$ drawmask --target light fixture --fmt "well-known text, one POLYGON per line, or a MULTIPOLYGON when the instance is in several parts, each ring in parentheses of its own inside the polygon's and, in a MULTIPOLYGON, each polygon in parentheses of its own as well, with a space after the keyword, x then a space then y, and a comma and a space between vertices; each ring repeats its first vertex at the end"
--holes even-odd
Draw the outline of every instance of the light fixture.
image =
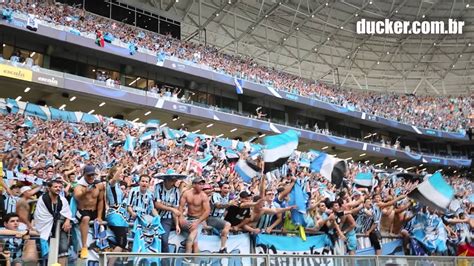
POLYGON ((30 55, 30 57, 33 57, 36 53, 37 52, 32 52, 30 55))
POLYGON ((415 166, 411 166, 413 167, 409 167, 404 170, 408 171, 411 170, 415 168, 415 166))
POLYGON ((168 124, 166 123, 163 124, 159 126, 161 127, 159 128, 164 127, 168 124))
POLYGON ((344 160, 351 160, 352 158, 353 157, 349 157, 344 160))
POLYGON ((399 165, 395 165, 395 166, 392 167, 394 168, 398 168, 399 165))
POLYGON ((371 161, 369 160, 367 160, 363 163, 367 164, 371 161))
POLYGON ((223 136, 225 134, 220 134, 215 137, 218 138, 219 138, 223 136))
POLYGON ((284 38, 282 39, 285 41, 288 39, 284 38))
POLYGON ((76 96, 74 96, 70 98, 70 102, 74 101, 76 98, 76 96))
POLYGON ((325 150, 329 148, 329 146, 325 146, 321 149, 324 150, 325 150))
POLYGON ((26 93, 30 91, 30 87, 28 87, 23 91, 26 93))
POLYGON ((468 43, 469 48, 471 45, 471 43, 468 43))
POLYGON ((395 13, 398 13, 398 10, 395 10, 395 13))
POLYGON ((4 47, 6 47, 6 44, 1 45, 4 47))
POLYGON ((326 2, 325 5, 328 6, 329 4, 330 3, 326 2))
POLYGON ((237 128, 234 128, 230 130, 230 132, 234 132, 237 131, 237 128))
POLYGON ((457 170, 454 170, 453 172, 454 174, 457 173, 457 170))
POLYGON ((427 168, 424 168, 420 170, 423 171, 423 172, 427 170, 427 168))
POLYGON ((296 27, 296 31, 299 31, 299 27, 296 27))
POLYGON ((423 13, 422 18, 425 18, 425 15, 423 13))
POLYGON ((420 164, 419 167, 421 167, 425 164, 420 164))
POLYGON ((469 8, 470 6, 469 2, 467 5, 466 3, 466 8, 469 8))
POLYGON ((383 165, 383 163, 379 163, 379 164, 374 165, 378 167, 379 167, 383 165))
POLYGON ((330 39, 330 37, 327 37, 328 42, 330 39))
POLYGON ((174 116, 176 117, 173 117, 172 121, 177 121, 179 118, 179 116, 174 116))
POLYGON ((210 124, 209 124, 205 127, 209 128, 213 126, 215 124, 212 123, 210 124))
POLYGON ((340 26, 341 31, 344 27, 342 26, 340 26))
POLYGON ((193 133, 195 134, 200 132, 202 130, 199 129, 192 132, 193 133))
POLYGON ((152 111, 148 111, 143 115, 147 116, 152 113, 150 112, 152 111))
POLYGON ((380 63, 380 61, 377 61, 377 65, 381 64, 380 63))
POLYGON ((355 13, 354 16, 357 17, 358 17, 358 13, 355 13))
POLYGON ((95 110, 93 109, 89 111, 88 114, 91 114, 95 112, 95 110))
POLYGON ((219 15, 219 13, 216 13, 215 16, 218 17, 219 15))
POLYGON ((314 48, 314 51, 317 51, 318 49, 319 48, 314 48))
POLYGON ((391 160, 390 163, 394 163, 397 162, 397 159, 393 159, 395 160, 391 160))
POLYGON ((390 53, 391 52, 387 51, 386 54, 389 55, 390 53))
POLYGON ((92 69, 92 72, 96 72, 96 70, 94 69, 92 69))
POLYGON ((347 55, 346 58, 349 59, 350 57, 351 56, 347 55))
POLYGON ((252 26, 251 29, 254 30, 255 28, 256 27, 252 26))
POLYGON ((228 3, 228 4, 232 4, 231 0, 229 0, 228 3))
POLYGON ((316 16, 313 14, 312 13, 311 18, 314 18, 316 16))
POLYGON ((371 1, 369 1, 369 4, 372 5, 374 3, 371 1))
POLYGON ((142 78, 138 77, 135 79, 135 80, 130 83, 129 84, 130 87, 132 85, 142 78))
POLYGON ((18 97, 14 100, 19 101, 22 99, 22 96, 18 96, 18 97))
POLYGON ((64 104, 59 107, 60 110, 64 110, 64 109, 66 106, 66 104, 64 104))
POLYGON ((358 156, 361 157, 362 157, 366 155, 366 153, 363 153, 358 156))
POLYGON ((455 65, 453 63, 452 68, 455 68, 455 65))
POLYGON ((140 119, 138 118, 134 119, 132 122, 134 123, 138 121, 140 119))
POLYGON ((258 137, 261 138, 262 138, 266 136, 266 134, 263 134, 258 137))
POLYGON ((265 18, 268 18, 268 15, 266 13, 265 18))
POLYGON ((435 47, 437 45, 435 41, 433 44, 435 47))
POLYGON ((463 55, 461 54, 459 56, 461 59, 463 55))
POLYGON ((105 105, 107 103, 103 102, 99 104, 99 107, 101 107, 105 105))

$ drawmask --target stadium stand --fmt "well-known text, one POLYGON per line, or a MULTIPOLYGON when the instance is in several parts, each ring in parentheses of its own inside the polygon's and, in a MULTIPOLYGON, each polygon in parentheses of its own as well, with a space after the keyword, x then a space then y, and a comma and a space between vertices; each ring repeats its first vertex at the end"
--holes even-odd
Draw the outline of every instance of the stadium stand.
MULTIPOLYGON (((300 133, 294 129, 277 134, 256 137, 246 141, 190 132, 184 128, 171 128, 151 116, 145 124, 62 108, 57 109, 43 104, 0 98, 0 187, 3 194, 0 200, 0 265, 81 265, 259 265, 272 259, 274 264, 352 265, 351 256, 377 255, 382 257, 362 257, 353 265, 410 265, 417 262, 440 265, 468 265, 473 262, 464 257, 474 256, 471 236, 474 225, 474 187, 470 170, 445 168, 428 172, 424 170, 409 171, 396 167, 382 167, 366 162, 340 159, 325 151, 299 149, 300 133), (213 254, 204 257, 179 256, 178 253, 213 254)), ((99 46, 104 46, 104 36, 119 41, 134 53, 139 50, 163 57, 172 56, 206 66, 216 71, 270 86, 276 89, 320 100, 420 127, 451 132, 465 132, 472 117, 472 97, 416 95, 340 90, 328 85, 314 82, 256 64, 251 60, 224 54, 209 46, 199 45, 148 32, 65 5, 2 3, 2 19, 7 20, 18 15, 95 38, 99 46)), ((148 88, 152 97, 193 104, 188 98, 179 96, 182 88, 156 88, 148 88)), ((43 70, 21 59, 20 53, 2 61, 9 66, 43 70)), ((128 89, 112 78, 97 72, 97 81, 106 87, 128 89)), ((260 106, 254 115, 257 119, 266 120, 260 106)), ((330 135, 330 131, 316 127, 311 130, 330 135)))
POLYGON ((471 104, 471 97, 457 96, 439 96, 405 95, 390 93, 365 92, 345 90, 341 92, 334 87, 309 81, 295 76, 259 65, 249 58, 238 58, 218 52, 215 48, 181 41, 168 36, 163 36, 149 32, 145 34, 143 30, 98 16, 80 9, 64 5, 50 5, 43 3, 33 7, 21 3, 5 5, 13 12, 20 12, 25 15, 30 14, 45 22, 68 27, 77 32, 90 35, 98 32, 109 35, 112 40, 120 40, 126 45, 132 44, 133 49, 141 48, 161 56, 173 56, 207 66, 215 70, 244 79, 268 85, 280 90, 317 99, 362 111, 366 113, 388 118, 419 127, 455 132, 464 131, 468 128, 471 104))

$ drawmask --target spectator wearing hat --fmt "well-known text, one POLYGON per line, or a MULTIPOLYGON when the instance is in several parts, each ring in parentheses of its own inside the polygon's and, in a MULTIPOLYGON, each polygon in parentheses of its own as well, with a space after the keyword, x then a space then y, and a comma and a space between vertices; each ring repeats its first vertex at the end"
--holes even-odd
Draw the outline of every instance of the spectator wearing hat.
POLYGON ((81 245, 80 258, 85 260, 88 256, 87 238, 89 229, 89 222, 97 219, 101 223, 105 204, 104 195, 105 188, 104 184, 96 181, 96 171, 94 166, 90 165, 85 165, 83 172, 83 177, 79 179, 78 184, 74 190, 74 197, 77 203, 77 208, 76 217, 79 222, 79 227, 81 235, 81 245))
POLYGON ((37 186, 37 187, 33 189, 29 186, 23 186, 20 190, 20 197, 16 204, 16 212, 19 216, 20 220, 21 223, 25 224, 27 228, 32 229, 30 214, 31 214, 31 204, 33 203, 32 199, 35 194, 39 192, 42 188, 42 186, 37 186))
POLYGON ((154 192, 155 198, 155 208, 157 209, 161 219, 161 223, 165 232, 161 237, 162 251, 164 253, 169 253, 169 245, 168 243, 169 235, 173 228, 176 230, 177 234, 180 234, 179 219, 182 214, 179 210, 179 205, 181 194, 180 188, 176 186, 178 178, 179 180, 182 175, 175 175, 173 170, 167 172, 167 174, 160 177, 163 181, 163 182, 156 184, 154 192))
POLYGON ((205 192, 202 189, 205 183, 204 179, 200 177, 196 177, 192 182, 192 188, 184 192, 181 197, 179 207, 179 212, 184 213, 187 207, 187 217, 180 216, 180 225, 182 230, 188 234, 186 241, 186 253, 198 252, 198 248, 197 241, 202 229, 202 223, 208 218, 210 211, 210 206, 209 199, 205 192))
POLYGON ((224 220, 230 223, 232 227, 231 228, 232 231, 240 231, 242 226, 245 224, 245 219, 251 218, 251 207, 256 204, 252 202, 251 194, 246 191, 242 191, 239 195, 239 200, 236 205, 232 205, 228 207, 227 212, 224 218, 224 220))

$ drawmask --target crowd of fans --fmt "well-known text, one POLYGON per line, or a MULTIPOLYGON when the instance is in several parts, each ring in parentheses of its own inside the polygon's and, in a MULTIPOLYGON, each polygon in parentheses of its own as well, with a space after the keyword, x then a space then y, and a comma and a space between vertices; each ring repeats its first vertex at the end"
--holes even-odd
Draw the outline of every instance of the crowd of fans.
POLYGON ((112 36, 126 44, 133 43, 135 47, 155 53, 161 58, 172 56, 206 66, 214 70, 244 79, 274 87, 279 90, 317 99, 346 107, 352 109, 398 121, 404 123, 426 128, 457 132, 465 130, 470 126, 471 104, 472 95, 460 96, 403 95, 405 94, 354 91, 348 90, 340 90, 333 86, 313 81, 258 64, 254 59, 242 56, 235 56, 219 52, 217 48, 174 39, 169 35, 165 36, 145 31, 129 25, 92 14, 80 9, 64 5, 49 5, 45 3, 39 3, 32 5, 20 3, 11 3, 6 5, 16 11, 36 16, 40 20, 71 28, 78 32, 93 34, 104 31, 106 36, 112 36))
MULTIPOLYGON (((297 182, 303 186, 309 197, 305 219, 307 233, 328 233, 334 241, 343 240, 348 254, 353 254, 357 248, 356 234, 367 235, 377 254, 381 252, 380 235, 404 236, 406 243, 410 242, 414 221, 423 215, 429 223, 442 222, 443 226, 426 226, 427 242, 433 243, 446 236, 444 244, 427 250, 427 254, 456 254, 456 245, 469 241, 473 224, 474 206, 468 198, 473 191, 472 183, 465 177, 458 175, 449 176, 448 181, 456 191, 456 196, 445 213, 421 206, 406 196, 422 179, 394 178, 380 171, 376 178, 377 182, 370 188, 359 188, 352 184, 357 173, 370 171, 378 173, 371 165, 350 163, 342 186, 337 187, 318 173, 311 173, 301 162, 305 153, 296 153, 283 166, 247 183, 234 171, 235 161, 228 157, 225 149, 218 145, 214 137, 196 138, 192 145, 185 145, 183 138, 167 137, 163 128, 154 132, 150 139, 131 149, 126 144, 130 136, 139 139, 145 128, 117 124, 109 120, 97 124, 71 123, 60 121, 44 121, 38 118, 12 114, 0 115, 0 160, 3 164, 3 176, 0 180, 3 193, 1 208, 4 228, 0 228, 3 244, 0 253, 16 265, 28 260, 38 259, 35 242, 29 236, 37 236, 48 242, 56 225, 61 227, 59 254, 65 266, 71 241, 67 236, 73 226, 80 227, 82 247, 78 252, 80 258, 87 258, 89 252, 86 237, 90 222, 106 220, 109 214, 123 208, 126 221, 131 222, 140 215, 159 216, 165 233, 161 236, 163 252, 168 252, 168 238, 171 231, 187 235, 186 252, 197 252, 198 237, 204 228, 214 228, 221 237, 221 252, 226 253, 227 234, 245 232, 252 234, 293 231, 289 211, 296 206, 290 206, 292 188, 297 182), (69 203, 73 198, 77 203, 77 212, 73 213, 69 203), (206 163, 197 168, 193 162, 209 157, 206 163), (19 181, 19 176, 28 177, 27 181, 19 181)), ((128 227, 110 226, 115 236, 115 251, 131 250, 127 239, 128 227)), ((241 159, 255 160, 255 164, 262 165, 262 158, 245 149, 237 153, 241 159)))

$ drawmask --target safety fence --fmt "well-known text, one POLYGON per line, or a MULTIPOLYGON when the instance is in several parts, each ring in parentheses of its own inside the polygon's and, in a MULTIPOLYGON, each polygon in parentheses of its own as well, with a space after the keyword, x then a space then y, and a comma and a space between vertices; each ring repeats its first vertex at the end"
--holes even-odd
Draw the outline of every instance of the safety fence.
POLYGON ((437 257, 433 256, 429 257, 405 256, 328 256, 306 255, 278 254, 254 254, 250 255, 240 254, 154 254, 132 253, 119 253, 108 252, 100 254, 99 265, 111 265, 111 261, 116 265, 173 265, 180 266, 195 265, 236 266, 240 265, 277 266, 343 266, 347 265, 356 266, 449 266, 455 265, 462 266, 474 265, 474 258, 460 257, 437 257))

